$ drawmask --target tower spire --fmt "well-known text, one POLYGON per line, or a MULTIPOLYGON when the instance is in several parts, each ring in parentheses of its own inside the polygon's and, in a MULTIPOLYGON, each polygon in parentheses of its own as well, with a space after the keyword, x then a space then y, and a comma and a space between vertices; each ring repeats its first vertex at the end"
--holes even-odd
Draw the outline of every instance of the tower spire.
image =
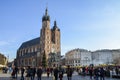
POLYGON ((54 26, 57 26, 56 19, 54 22, 54 26))
POLYGON ((46 17, 48 14, 48 9, 46 8, 45 13, 46 17))

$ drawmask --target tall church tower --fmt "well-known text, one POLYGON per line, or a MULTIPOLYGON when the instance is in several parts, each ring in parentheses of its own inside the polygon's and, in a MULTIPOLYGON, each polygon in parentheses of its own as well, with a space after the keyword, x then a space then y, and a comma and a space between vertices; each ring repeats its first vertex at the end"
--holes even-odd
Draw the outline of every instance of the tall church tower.
POLYGON ((48 59, 48 55, 51 51, 51 35, 50 22, 50 16, 48 15, 48 11, 46 8, 45 13, 45 14, 42 18, 42 27, 40 35, 40 43, 41 51, 39 51, 43 54, 44 52, 46 55, 47 60, 48 59))

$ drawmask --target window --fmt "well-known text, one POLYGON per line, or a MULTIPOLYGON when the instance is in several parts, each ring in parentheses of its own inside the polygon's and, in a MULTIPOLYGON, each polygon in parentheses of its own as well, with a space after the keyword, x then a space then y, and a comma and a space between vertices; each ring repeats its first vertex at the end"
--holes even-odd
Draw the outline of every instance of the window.
POLYGON ((28 53, 28 49, 26 49, 26 53, 28 53))
POLYGON ((35 51, 36 53, 37 49, 35 46, 35 51))
POLYGON ((75 60, 75 63, 77 63, 77 60, 75 60))
POLYGON ((33 52, 33 48, 31 48, 31 52, 33 52))
POLYGON ((35 47, 32 47, 32 52, 36 51, 35 50, 35 47))
POLYGON ((50 43, 50 41, 47 41, 47 43, 50 43))
POLYGON ((47 36, 47 39, 49 39, 49 36, 47 36))

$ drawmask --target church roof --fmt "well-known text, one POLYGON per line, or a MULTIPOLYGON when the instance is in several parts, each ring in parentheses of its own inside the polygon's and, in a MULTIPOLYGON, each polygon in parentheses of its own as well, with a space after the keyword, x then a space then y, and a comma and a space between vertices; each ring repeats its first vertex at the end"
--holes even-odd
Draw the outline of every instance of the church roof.
POLYGON ((40 37, 36 38, 25 42, 24 43, 23 42, 19 49, 21 49, 25 48, 39 44, 40 44, 40 37))

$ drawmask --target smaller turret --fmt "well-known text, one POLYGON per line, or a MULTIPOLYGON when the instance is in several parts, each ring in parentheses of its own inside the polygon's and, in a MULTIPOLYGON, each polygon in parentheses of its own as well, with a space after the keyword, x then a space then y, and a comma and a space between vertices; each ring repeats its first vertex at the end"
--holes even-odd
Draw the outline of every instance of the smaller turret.
POLYGON ((55 20, 54 23, 53 30, 60 30, 57 26, 57 24, 55 20))

